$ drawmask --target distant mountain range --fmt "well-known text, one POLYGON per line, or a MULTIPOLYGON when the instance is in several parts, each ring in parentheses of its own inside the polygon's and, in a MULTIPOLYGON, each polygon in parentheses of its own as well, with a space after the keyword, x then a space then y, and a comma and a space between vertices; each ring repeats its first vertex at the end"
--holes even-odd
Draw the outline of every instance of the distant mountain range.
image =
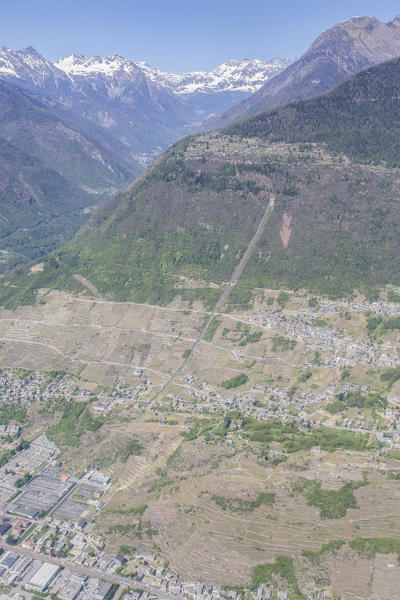
POLYGON ((69 110, 88 120, 92 124, 105 130, 110 138, 116 138, 124 149, 123 156, 135 168, 140 164, 144 165, 169 145, 198 126, 202 120, 229 107, 252 94, 268 79, 282 70, 290 63, 290 59, 228 61, 211 72, 198 72, 177 74, 160 71, 144 63, 137 63, 119 56, 89 58, 79 55, 71 55, 52 64, 31 47, 15 52, 2 45, 0 51, 0 77, 29 91, 41 94, 56 101, 69 110))
POLYGON ((290 58, 275 58, 269 61, 253 60, 247 59, 226 61, 210 72, 198 71, 177 74, 158 70, 143 62, 137 63, 151 80, 167 87, 181 98, 186 104, 192 108, 197 116, 203 120, 212 114, 222 112, 257 91, 265 82, 279 73, 294 61, 290 58))
POLYGON ((383 23, 371 16, 363 16, 341 22, 323 33, 315 40, 306 53, 275 77, 269 80, 248 99, 223 114, 210 119, 204 129, 211 130, 294 100, 308 98, 328 91, 350 76, 370 66, 384 62, 400 55, 400 15, 388 23, 383 23))
POLYGON ((174 141, 193 128, 194 117, 182 101, 165 87, 152 82, 134 63, 120 57, 88 59, 76 56, 68 57, 55 65, 45 59, 32 48, 14 52, 3 46, 0 50, 0 77, 15 85, 53 100, 66 109, 103 131, 114 150, 136 170, 145 164, 174 141))

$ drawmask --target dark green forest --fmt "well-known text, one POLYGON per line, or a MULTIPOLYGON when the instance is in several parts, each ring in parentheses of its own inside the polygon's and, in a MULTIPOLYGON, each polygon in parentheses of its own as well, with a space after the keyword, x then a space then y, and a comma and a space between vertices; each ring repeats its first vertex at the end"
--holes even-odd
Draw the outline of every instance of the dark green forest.
POLYGON ((229 135, 237 135, 244 138, 253 137, 268 138, 271 142, 282 141, 289 143, 324 143, 330 151, 347 155, 359 160, 369 162, 384 162, 389 166, 396 167, 400 165, 400 141, 399 137, 400 117, 400 59, 395 59, 357 74, 327 94, 308 100, 292 102, 284 106, 231 125, 223 130, 229 135))

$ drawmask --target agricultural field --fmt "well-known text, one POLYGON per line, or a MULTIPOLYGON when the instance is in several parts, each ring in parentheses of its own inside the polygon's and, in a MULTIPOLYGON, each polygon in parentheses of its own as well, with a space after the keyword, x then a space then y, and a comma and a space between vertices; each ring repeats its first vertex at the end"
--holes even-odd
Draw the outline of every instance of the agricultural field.
MULTIPOLYGON (((178 298, 166 307, 125 303, 57 291, 43 292, 38 304, 0 312, 0 360, 16 379, 25 377, 28 388, 36 373, 44 374, 41 392, 22 402, 21 435, 28 440, 43 432, 61 451, 58 463, 66 473, 81 473, 94 466, 113 482, 103 497, 104 509, 93 514, 96 529, 111 553, 136 549, 158 555, 180 576, 243 589, 258 577, 303 594, 318 588, 333 596, 374 595, 396 587, 397 558, 393 558, 400 534, 396 516, 400 507, 397 473, 400 461, 395 428, 398 380, 397 357, 398 331, 371 322, 371 314, 384 311, 384 323, 397 312, 394 291, 388 288, 373 303, 361 297, 336 302, 301 292, 255 289, 251 306, 238 310, 222 306, 201 335, 210 311, 199 302, 191 306, 178 298), (389 550, 366 551, 362 540, 392 540, 389 550), (101 413, 95 412, 99 401, 110 408, 101 413), (192 355, 187 353, 201 336, 201 340, 192 355), (273 565, 264 572, 259 565, 273 565), (355 581, 351 574, 364 573, 355 581)), ((66 515, 83 501, 78 492, 59 512, 66 515)), ((3 441, 3 452, 12 449, 15 442, 3 441)))

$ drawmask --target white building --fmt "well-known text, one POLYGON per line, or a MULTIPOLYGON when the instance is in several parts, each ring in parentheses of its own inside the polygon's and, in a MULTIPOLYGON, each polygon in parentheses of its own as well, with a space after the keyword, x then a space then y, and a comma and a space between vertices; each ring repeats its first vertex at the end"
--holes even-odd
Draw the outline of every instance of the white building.
POLYGON ((45 562, 33 576, 30 580, 28 584, 29 587, 35 590, 38 590, 42 592, 46 590, 48 586, 55 577, 59 571, 61 567, 60 566, 45 562))

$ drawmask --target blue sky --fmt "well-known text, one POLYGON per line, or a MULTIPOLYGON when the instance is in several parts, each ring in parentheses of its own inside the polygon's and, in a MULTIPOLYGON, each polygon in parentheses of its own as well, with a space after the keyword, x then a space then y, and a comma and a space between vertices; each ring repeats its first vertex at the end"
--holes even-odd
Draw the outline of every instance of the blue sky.
POLYGON ((258 58, 265 59, 275 56, 297 56, 303 53, 318 34, 341 20, 357 15, 371 14, 383 21, 389 21, 400 13, 399 0, 362 1, 354 0, 336 0, 332 3, 321 0, 196 0, 67 0, 15 0, 2 2, 0 29, 0 41, 14 49, 31 45, 51 60, 73 53, 108 55, 116 53, 134 60, 144 60, 157 67, 178 72, 199 69, 210 69, 230 58, 258 58))

